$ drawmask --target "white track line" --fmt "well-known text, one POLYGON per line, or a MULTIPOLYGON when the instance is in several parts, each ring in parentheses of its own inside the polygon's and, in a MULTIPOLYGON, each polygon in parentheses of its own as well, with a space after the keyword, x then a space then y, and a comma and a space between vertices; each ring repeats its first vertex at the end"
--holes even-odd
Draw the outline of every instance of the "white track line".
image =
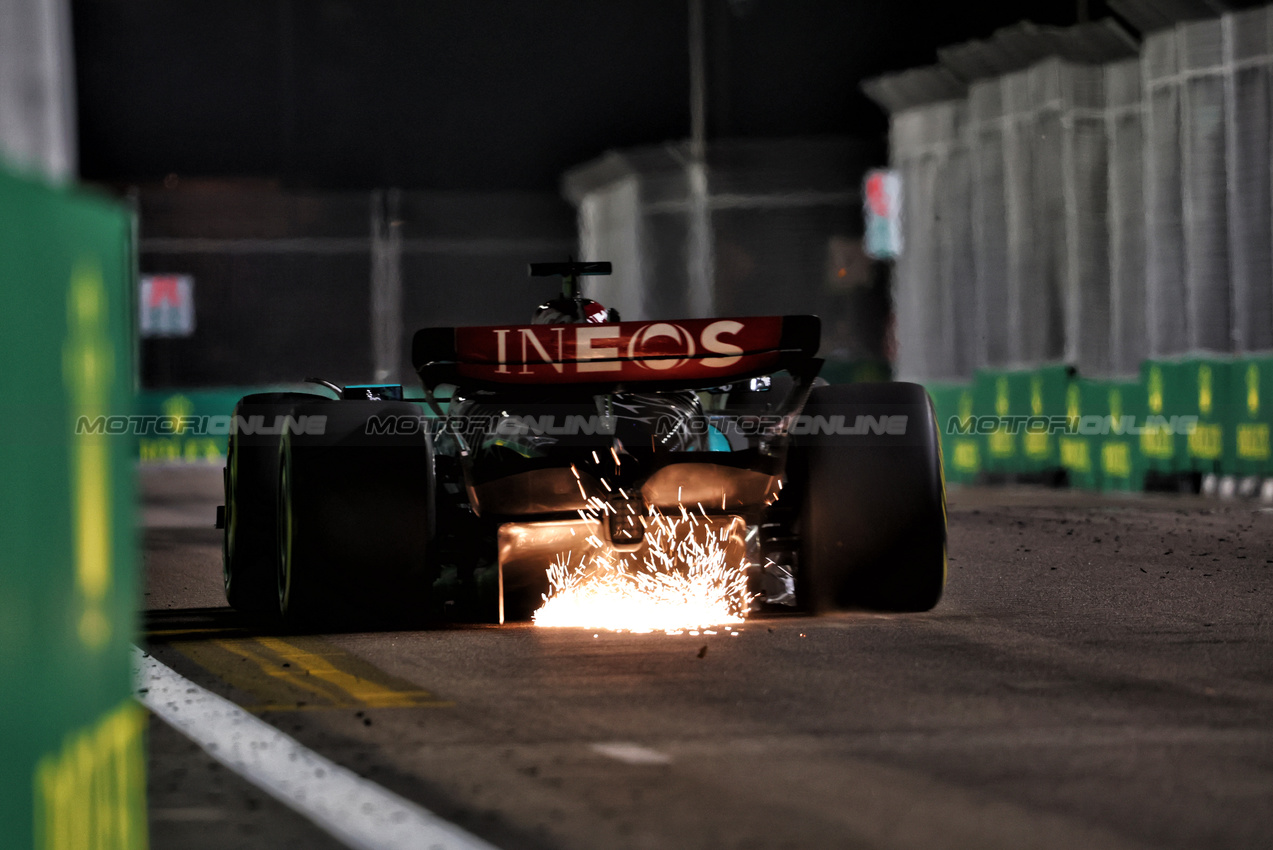
POLYGON ((592 750, 602 755, 633 765, 658 765, 669 764, 671 760, 670 756, 653 749, 629 742, 611 742, 607 743, 595 743, 590 746, 592 750))
POLYGON ((357 850, 494 850, 493 846, 430 812, 306 748, 297 741, 225 699, 202 688, 135 647, 133 651, 134 680, 139 700, 159 717, 195 742, 217 761, 357 850))

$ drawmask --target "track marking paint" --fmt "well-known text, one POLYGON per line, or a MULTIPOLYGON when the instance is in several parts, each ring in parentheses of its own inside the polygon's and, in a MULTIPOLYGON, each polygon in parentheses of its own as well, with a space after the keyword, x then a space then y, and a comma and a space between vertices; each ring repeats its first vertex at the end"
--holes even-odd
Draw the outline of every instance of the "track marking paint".
POLYGON ((454 705, 407 681, 390 675, 359 658, 319 638, 304 637, 285 640, 274 637, 173 641, 169 645, 229 685, 256 698, 257 705, 244 705, 247 711, 255 712, 350 708, 449 707, 454 705))
POLYGON ((431 694, 426 691, 416 689, 407 691, 393 689, 373 681, 359 677, 334 665, 324 656, 272 637, 258 637, 257 642, 291 663, 295 663, 311 675, 340 689, 362 704, 372 707, 408 707, 416 704, 421 697, 431 698, 431 694))
POLYGON ((656 750, 629 742, 591 743, 590 748, 597 753, 628 764, 639 765, 663 765, 671 763, 671 757, 656 750))
POLYGON ((269 677, 283 681, 292 686, 325 700, 332 705, 342 704, 341 695, 337 689, 329 687, 323 681, 312 681, 305 675, 305 671, 281 667, 280 663, 250 649, 252 641, 214 640, 213 644, 241 658, 253 663, 260 672, 269 677))
POLYGON ((134 679, 140 701, 156 715, 188 737, 220 763, 357 850, 494 850, 493 846, 453 824, 316 753, 231 702, 191 682, 152 657, 133 648, 134 679))
POLYGON ((316 705, 326 708, 346 707, 347 700, 342 698, 337 690, 317 680, 311 682, 294 675, 293 671, 282 666, 282 661, 265 659, 265 650, 250 640, 232 641, 206 640, 202 641, 177 641, 168 645, 235 689, 251 695, 260 704, 306 708, 316 705), (256 646, 257 652, 252 652, 248 647, 256 646))

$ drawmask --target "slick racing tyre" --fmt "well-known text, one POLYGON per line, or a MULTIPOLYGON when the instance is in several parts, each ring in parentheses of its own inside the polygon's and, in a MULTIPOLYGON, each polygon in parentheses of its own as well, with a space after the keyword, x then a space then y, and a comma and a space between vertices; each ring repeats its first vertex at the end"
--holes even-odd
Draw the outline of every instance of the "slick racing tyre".
POLYGON ((946 527, 945 494, 938 432, 931 402, 922 386, 906 383, 882 383, 815 387, 805 408, 804 435, 796 431, 788 470, 799 501, 797 527, 800 543, 796 591, 804 606, 814 611, 851 607, 896 611, 922 611, 934 608, 940 598, 946 579, 946 527))
POLYGON ((238 611, 268 618, 278 614, 277 590, 276 491, 278 476, 278 426, 296 402, 325 402, 322 396, 305 393, 262 393, 244 396, 234 407, 235 425, 229 437, 226 465, 223 471, 224 498, 223 577, 227 602, 238 611))
POLYGON ((326 415, 324 433, 286 433, 278 443, 277 558, 276 590, 280 614, 291 624, 333 623, 343 621, 378 621, 423 617, 428 611, 429 595, 435 576, 432 556, 435 543, 434 459, 430 437, 418 429, 407 433, 389 433, 375 425, 396 418, 420 422, 420 408, 401 402, 343 401, 331 404, 312 403, 295 406, 292 415, 326 415))

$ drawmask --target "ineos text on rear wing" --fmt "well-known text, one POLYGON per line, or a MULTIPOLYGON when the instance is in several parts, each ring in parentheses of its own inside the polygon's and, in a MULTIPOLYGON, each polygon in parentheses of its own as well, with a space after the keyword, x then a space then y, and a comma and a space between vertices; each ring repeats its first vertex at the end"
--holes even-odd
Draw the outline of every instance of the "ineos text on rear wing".
POLYGON ((811 364, 819 346, 820 322, 815 316, 772 316, 668 321, 638 321, 603 324, 527 325, 421 329, 414 335, 412 363, 428 387, 448 383, 510 389, 522 386, 562 385, 594 391, 612 391, 624 388, 670 389, 714 386, 783 369, 804 372, 811 364))

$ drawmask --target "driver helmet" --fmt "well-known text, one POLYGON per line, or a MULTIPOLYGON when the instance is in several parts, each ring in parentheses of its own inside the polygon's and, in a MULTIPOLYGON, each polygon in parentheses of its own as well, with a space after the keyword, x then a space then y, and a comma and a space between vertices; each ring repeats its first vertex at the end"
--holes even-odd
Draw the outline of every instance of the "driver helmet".
POLYGON ((598 302, 588 299, 582 299, 577 302, 572 299, 557 298, 545 303, 538 307, 532 320, 532 324, 555 324, 582 323, 599 324, 619 321, 617 311, 606 308, 598 302), (577 312, 582 308, 582 316, 577 312))

